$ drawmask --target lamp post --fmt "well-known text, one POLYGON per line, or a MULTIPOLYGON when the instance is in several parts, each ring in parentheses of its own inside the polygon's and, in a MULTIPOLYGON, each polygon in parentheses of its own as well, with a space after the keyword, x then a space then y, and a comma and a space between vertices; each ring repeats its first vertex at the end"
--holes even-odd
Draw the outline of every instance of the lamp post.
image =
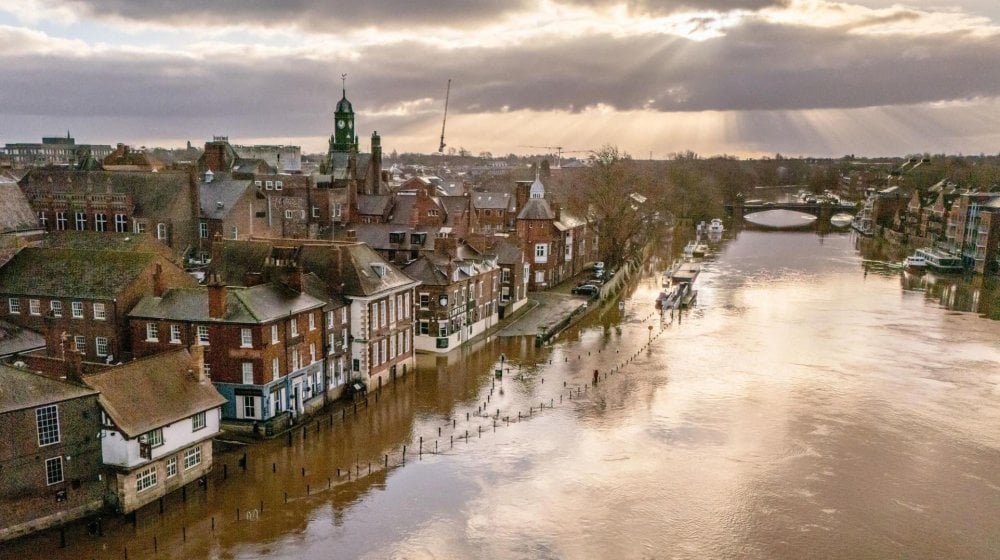
POLYGON ((497 378, 502 378, 502 376, 504 368, 506 358, 504 353, 500 353, 500 369, 495 372, 497 378))

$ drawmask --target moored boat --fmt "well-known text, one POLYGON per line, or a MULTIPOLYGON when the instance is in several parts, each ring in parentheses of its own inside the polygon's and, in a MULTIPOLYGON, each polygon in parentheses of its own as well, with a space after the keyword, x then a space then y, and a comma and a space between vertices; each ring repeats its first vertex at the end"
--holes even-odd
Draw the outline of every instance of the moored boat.
POLYGON ((708 226, 708 233, 722 233, 724 230, 724 226, 721 219, 716 218, 711 220, 710 224, 708 226))
POLYGON ((691 241, 684 247, 683 255, 688 258, 699 258, 704 257, 708 250, 707 246, 705 244, 695 241, 691 241))
POLYGON ((906 269, 912 271, 923 271, 927 264, 926 259, 921 255, 915 254, 909 256, 904 259, 903 264, 906 269))
POLYGON ((921 248, 916 250, 913 256, 921 258, 924 260, 926 268, 939 272, 950 273, 960 273, 964 271, 961 257, 956 256, 934 248, 921 248))

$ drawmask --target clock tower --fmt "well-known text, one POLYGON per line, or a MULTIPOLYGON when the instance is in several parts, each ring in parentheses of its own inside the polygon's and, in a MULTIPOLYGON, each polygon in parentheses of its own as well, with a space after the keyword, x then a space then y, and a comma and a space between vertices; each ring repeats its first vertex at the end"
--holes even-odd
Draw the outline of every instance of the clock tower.
POLYGON ((330 137, 329 144, 329 152, 331 155, 336 152, 343 153, 349 153, 352 149, 356 151, 358 146, 355 128, 355 118, 352 105, 346 97, 346 74, 342 74, 343 87, 341 100, 337 103, 334 116, 334 134, 330 137))

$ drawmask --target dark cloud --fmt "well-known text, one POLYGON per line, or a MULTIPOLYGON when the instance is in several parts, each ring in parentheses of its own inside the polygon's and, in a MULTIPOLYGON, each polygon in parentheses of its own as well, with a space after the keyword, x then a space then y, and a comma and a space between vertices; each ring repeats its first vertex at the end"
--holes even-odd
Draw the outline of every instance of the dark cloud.
POLYGON ((103 51, 88 57, 23 54, 5 55, 4 79, 0 81, 0 122, 28 122, 38 114, 50 119, 85 119, 122 126, 133 122, 132 137, 156 130, 161 137, 205 137, 214 133, 247 136, 321 136, 331 132, 330 113, 340 94, 339 73, 349 73, 348 93, 358 111, 387 113, 363 128, 407 127, 441 113, 446 79, 453 78, 450 110, 459 113, 501 112, 506 110, 577 111, 600 104, 621 110, 692 111, 786 110, 886 106, 1000 96, 1000 73, 989 70, 1000 56, 1000 40, 957 32, 908 36, 851 34, 846 29, 823 29, 753 23, 730 29, 724 37, 698 42, 658 34, 623 38, 603 35, 533 42, 518 46, 446 50, 412 42, 362 49, 358 58, 255 59, 217 54, 201 60, 179 55, 103 51), (428 98, 419 114, 390 115, 401 103, 428 98))
POLYGON ((765 8, 787 6, 790 0, 623 0, 565 0, 564 3, 593 7, 606 7, 624 4, 632 14, 662 15, 689 10, 724 12, 738 10, 746 10, 755 11, 765 8))
POLYGON ((254 24, 266 26, 293 24, 309 29, 339 34, 349 30, 349 25, 423 25, 432 24, 447 27, 494 18, 521 7, 525 0, 445 0, 400 2, 396 0, 192 0, 55 0, 90 16, 102 18, 121 18, 134 21, 164 23, 181 23, 187 25, 237 25, 254 24))

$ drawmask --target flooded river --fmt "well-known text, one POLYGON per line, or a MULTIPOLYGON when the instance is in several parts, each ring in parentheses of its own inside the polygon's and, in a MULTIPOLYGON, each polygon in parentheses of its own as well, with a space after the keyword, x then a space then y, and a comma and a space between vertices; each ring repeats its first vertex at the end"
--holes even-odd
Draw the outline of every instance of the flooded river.
POLYGON ((207 489, 189 488, 185 501, 178 494, 140 511, 135 520, 105 519, 102 537, 71 527, 64 550, 53 532, 0 548, 2 558, 223 558, 1000 558, 1000 323, 950 308, 938 289, 904 277, 890 265, 873 267, 859 255, 852 234, 744 231, 724 242, 697 281, 698 305, 680 316, 662 318, 653 310, 660 279, 651 275, 639 280, 628 294, 623 312, 612 302, 543 348, 535 349, 530 339, 490 339, 449 358, 422 357, 417 371, 360 406, 323 417, 293 435, 220 455, 207 489), (493 377, 502 352, 506 357, 503 379, 493 377), (236 462, 247 452, 246 471, 236 462), (590 386, 595 368, 601 382, 590 386))

